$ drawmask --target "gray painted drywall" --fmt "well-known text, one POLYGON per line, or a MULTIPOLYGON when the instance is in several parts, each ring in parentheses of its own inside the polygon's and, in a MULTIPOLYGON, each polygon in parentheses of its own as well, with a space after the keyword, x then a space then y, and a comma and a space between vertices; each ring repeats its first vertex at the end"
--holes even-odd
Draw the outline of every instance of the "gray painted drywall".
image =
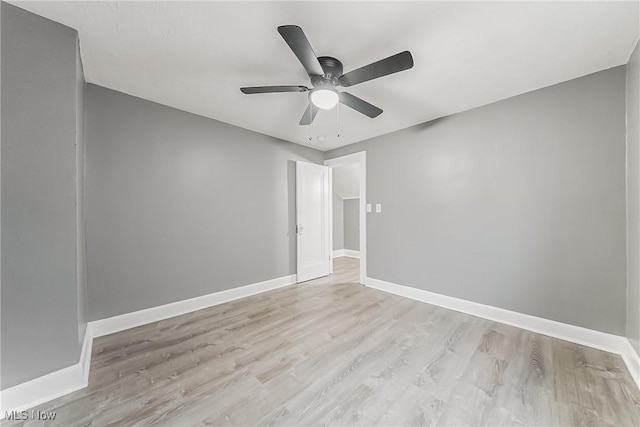
POLYGON ((85 223, 84 204, 85 145, 84 138, 84 91, 85 82, 83 68, 80 55, 79 42, 76 46, 76 165, 76 266, 78 313, 78 332, 79 348, 81 349, 88 319, 87 311, 88 307, 86 273, 85 223))
POLYGON ((344 209, 344 249, 359 251, 359 208, 360 198, 356 199, 346 199, 343 201, 344 209))
POLYGON ((333 250, 337 250, 344 249, 344 212, 343 199, 334 192, 333 195, 333 250))
POLYGON ((623 336, 625 331, 626 256, 625 221, 625 67, 621 66, 342 148, 326 153, 327 159, 365 150, 367 154, 367 202, 382 204, 382 213, 367 213, 368 276, 400 284, 623 336))
POLYGON ((288 275, 295 274, 295 160, 308 161, 322 164, 324 156, 322 152, 280 140, 130 96, 88 83, 85 94, 87 266, 90 321, 288 275))
POLYGON ((640 123, 640 42, 635 48, 626 67, 627 158, 627 263, 627 304, 626 335, 634 348, 640 355, 640 123))
POLYGON ((1 352, 2 359, 0 388, 4 389, 77 363, 79 351, 76 252, 76 103, 77 89, 76 63, 77 33, 71 29, 6 3, 1 2, 1 79, 2 89, 1 112, 3 120, 1 132, 2 149, 1 168, 1 255, 2 259, 1 352))

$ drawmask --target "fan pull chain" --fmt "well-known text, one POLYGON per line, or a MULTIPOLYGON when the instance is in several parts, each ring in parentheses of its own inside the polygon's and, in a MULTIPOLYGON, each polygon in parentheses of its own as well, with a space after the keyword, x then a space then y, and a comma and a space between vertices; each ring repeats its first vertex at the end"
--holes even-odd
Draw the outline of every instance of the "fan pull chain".
POLYGON ((337 138, 340 138, 339 127, 340 108, 340 102, 338 102, 338 104, 336 106, 336 134, 337 138))
POLYGON ((310 101, 309 103, 309 109, 308 107, 309 113, 309 123, 310 121, 309 128, 310 132, 309 141, 312 142, 313 138, 313 124, 312 120, 313 112, 313 105, 310 101))

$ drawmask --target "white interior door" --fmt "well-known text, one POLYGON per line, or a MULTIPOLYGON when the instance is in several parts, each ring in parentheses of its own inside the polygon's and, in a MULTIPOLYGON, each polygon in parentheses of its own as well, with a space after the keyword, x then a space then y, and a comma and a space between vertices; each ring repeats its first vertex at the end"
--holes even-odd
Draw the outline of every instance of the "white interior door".
POLYGON ((297 281, 301 282, 320 277, 330 274, 330 190, 331 169, 325 166, 304 162, 296 162, 296 208, 297 230, 297 281))

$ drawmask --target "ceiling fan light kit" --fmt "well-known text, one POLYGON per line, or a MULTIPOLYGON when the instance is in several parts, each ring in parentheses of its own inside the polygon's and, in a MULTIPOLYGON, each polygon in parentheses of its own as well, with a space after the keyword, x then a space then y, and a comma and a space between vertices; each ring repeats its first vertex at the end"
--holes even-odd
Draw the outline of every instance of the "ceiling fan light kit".
POLYGON ((317 57, 303 31, 300 27, 293 25, 278 26, 278 31, 305 69, 310 79, 313 89, 298 85, 278 86, 243 87, 240 91, 245 94, 279 93, 284 92, 309 92, 309 104, 300 121, 299 125, 311 125, 319 109, 333 109, 339 102, 371 118, 379 116, 383 110, 347 92, 338 92, 337 87, 347 87, 412 68, 414 64, 410 51, 405 51, 344 74, 342 63, 336 58, 325 56, 317 57))
POLYGON ((311 102, 317 107, 321 109, 332 109, 338 104, 339 100, 339 96, 338 91, 332 88, 327 87, 325 88, 318 88, 311 90, 309 97, 311 102))

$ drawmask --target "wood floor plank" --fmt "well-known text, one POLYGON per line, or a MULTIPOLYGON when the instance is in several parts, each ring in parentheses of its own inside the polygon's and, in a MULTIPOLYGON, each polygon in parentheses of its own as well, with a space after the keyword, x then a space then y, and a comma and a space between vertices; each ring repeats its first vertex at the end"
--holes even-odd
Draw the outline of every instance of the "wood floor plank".
POLYGON ((95 339, 88 387, 35 408, 58 413, 54 421, 3 421, 1 426, 116 426, 149 425, 165 426, 336 425, 492 425, 595 425, 640 426, 640 393, 619 356, 509 326, 381 292, 357 284, 359 260, 345 257, 336 259, 334 275, 256 295, 95 339))

